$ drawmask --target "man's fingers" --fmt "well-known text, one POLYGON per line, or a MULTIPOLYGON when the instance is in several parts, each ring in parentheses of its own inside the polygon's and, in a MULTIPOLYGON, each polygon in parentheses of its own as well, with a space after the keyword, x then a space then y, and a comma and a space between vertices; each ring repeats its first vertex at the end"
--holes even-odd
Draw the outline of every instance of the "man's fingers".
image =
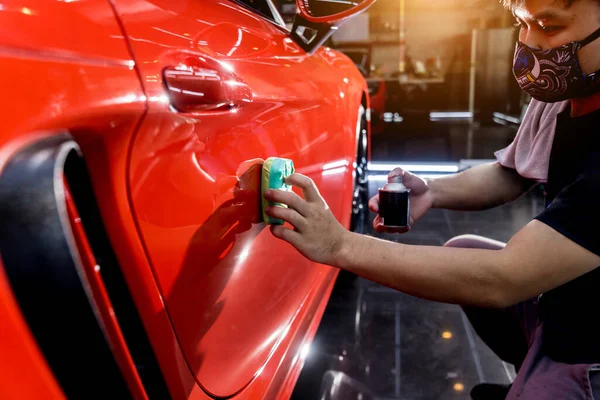
POLYGON ((379 216, 376 216, 374 220, 373 221, 373 228, 374 228, 376 232, 381 233, 385 232, 385 229, 381 223, 379 216))
POLYGON ((409 171, 404 170, 401 168, 397 167, 388 173, 388 178, 399 176, 403 177, 403 182, 407 182, 412 180, 416 177, 418 178, 417 176, 409 171))
POLYGON ((369 208, 372 212, 377 213, 379 212, 379 197, 380 196, 376 195, 369 200, 368 204, 369 208))
POLYGON ((306 219, 295 210, 277 206, 267 208, 266 213, 271 217, 285 221, 291 224, 297 229, 301 231, 305 228, 307 223, 306 219))
POLYGON ((410 231, 411 227, 399 228, 393 228, 387 227, 382 224, 380 219, 379 216, 375 216, 377 217, 373 220, 373 227, 376 232, 381 233, 406 233, 410 231))
POLYGON ((402 168, 397 167, 388 173, 388 177, 403 176, 404 176, 405 172, 402 168))
POLYGON ((272 225, 270 229, 273 235, 277 238, 285 241, 289 243, 295 247, 298 245, 301 238, 301 234, 292 230, 281 225, 272 225))
POLYGON ((265 198, 270 201, 279 203, 284 204, 299 212, 302 215, 306 215, 308 209, 308 205, 305 200, 295 193, 279 190, 270 190, 265 193, 265 198))
POLYGON ((301 174, 296 173, 291 175, 286 179, 286 183, 300 188, 303 192, 305 199, 310 202, 321 201, 322 199, 320 194, 317 188, 312 179, 311 179, 306 176, 301 174))
POLYGON ((408 171, 404 171, 403 178, 403 182, 406 182, 407 184, 412 186, 413 184, 418 182, 422 182, 422 179, 418 176, 408 171))

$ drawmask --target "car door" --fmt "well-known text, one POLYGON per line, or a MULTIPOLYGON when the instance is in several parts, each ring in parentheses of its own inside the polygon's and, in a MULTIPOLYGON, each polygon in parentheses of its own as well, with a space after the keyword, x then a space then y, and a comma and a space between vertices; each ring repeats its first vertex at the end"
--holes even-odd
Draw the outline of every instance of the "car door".
POLYGON ((297 170, 313 178, 338 218, 348 226, 352 194, 352 164, 354 160, 356 116, 360 103, 361 81, 354 66, 337 53, 324 49, 310 57, 291 40, 268 0, 116 0, 116 8, 129 39, 148 102, 148 111, 131 147, 129 177, 131 205, 167 311, 188 365, 200 385, 210 394, 221 397, 234 395, 259 374, 281 344, 294 332, 289 332, 300 317, 311 298, 326 295, 316 290, 334 278, 336 270, 307 261, 290 246, 274 238, 262 222, 259 203, 261 160, 274 156, 293 159, 297 170), (211 86, 220 82, 232 86, 228 99, 212 97, 211 86), (353 107, 345 96, 355 95, 353 107))

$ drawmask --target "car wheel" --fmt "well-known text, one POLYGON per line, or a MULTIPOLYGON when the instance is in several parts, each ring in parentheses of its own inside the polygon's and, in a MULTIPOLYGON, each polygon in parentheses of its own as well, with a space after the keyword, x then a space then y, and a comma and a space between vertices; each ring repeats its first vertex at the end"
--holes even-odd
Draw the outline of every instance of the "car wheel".
POLYGON ((356 159, 354 169, 354 179, 352 205, 351 231, 359 233, 364 233, 368 215, 368 146, 367 113, 362 105, 359 111, 359 121, 357 125, 357 148, 356 159))

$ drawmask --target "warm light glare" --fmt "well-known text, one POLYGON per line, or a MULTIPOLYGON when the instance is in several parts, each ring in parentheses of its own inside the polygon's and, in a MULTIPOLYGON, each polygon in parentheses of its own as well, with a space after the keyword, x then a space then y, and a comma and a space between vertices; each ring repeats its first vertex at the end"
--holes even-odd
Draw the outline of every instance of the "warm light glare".
POLYGON ((28 8, 27 7, 23 7, 21 10, 22 13, 26 15, 32 15, 32 11, 28 8))
POLYGON ((459 382, 454 384, 453 389, 458 392, 460 392, 464 391, 464 384, 463 384, 459 382))
POLYGON ((450 339, 454 336, 453 335, 452 333, 448 331, 444 331, 442 334, 442 337, 445 339, 450 339))

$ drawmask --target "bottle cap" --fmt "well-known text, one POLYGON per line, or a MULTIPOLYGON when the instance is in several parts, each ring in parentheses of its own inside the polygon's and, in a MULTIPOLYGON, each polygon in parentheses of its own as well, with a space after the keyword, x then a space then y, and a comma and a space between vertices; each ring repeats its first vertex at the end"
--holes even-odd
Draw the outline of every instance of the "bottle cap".
POLYGON ((401 175, 398 175, 394 176, 388 177, 388 183, 402 183, 402 177, 401 175))

